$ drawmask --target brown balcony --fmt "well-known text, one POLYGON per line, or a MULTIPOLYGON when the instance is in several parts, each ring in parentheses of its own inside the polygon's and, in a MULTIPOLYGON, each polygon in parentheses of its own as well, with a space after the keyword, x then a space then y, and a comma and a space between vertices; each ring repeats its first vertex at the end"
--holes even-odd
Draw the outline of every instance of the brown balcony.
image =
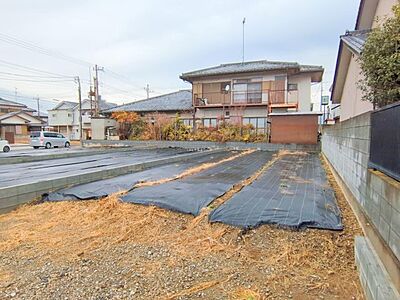
POLYGON ((296 90, 272 90, 268 92, 268 98, 269 110, 271 113, 273 108, 298 108, 298 91, 296 90))

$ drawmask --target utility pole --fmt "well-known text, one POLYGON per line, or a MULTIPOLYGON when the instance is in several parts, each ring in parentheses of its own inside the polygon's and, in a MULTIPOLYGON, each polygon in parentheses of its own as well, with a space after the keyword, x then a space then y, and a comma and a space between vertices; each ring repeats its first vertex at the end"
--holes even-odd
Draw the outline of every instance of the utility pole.
MULTIPOLYGON (((323 89, 323 83, 321 79, 320 90, 320 109, 322 113, 322 105, 323 89)), ((325 117, 323 113, 323 115, 320 123, 323 124, 324 122, 324 117, 325 117)))
POLYGON ((146 91, 147 95, 147 99, 149 99, 150 95, 150 93, 154 92, 151 90, 150 89, 149 85, 148 83, 144 89, 146 91))
POLYGON ((38 95, 36 98, 34 98, 37 102, 37 108, 38 116, 40 119, 40 99, 38 95))
POLYGON ((79 126, 80 144, 82 148, 83 146, 83 134, 82 117, 82 107, 81 90, 81 85, 80 78, 78 75, 76 78, 75 76, 75 81, 78 85, 78 90, 79 108, 79 126))
POLYGON ((244 63, 245 49, 245 23, 246 19, 244 16, 242 23, 242 63, 244 63))
POLYGON ((98 65, 95 65, 95 73, 94 84, 95 102, 95 117, 98 117, 99 113, 100 103, 99 88, 98 71, 102 71, 105 69, 102 67, 98 67, 98 65))
POLYGON ((92 85, 90 85, 90 90, 88 94, 88 95, 90 102, 90 116, 93 117, 93 96, 95 96, 95 94, 93 90, 92 89, 92 85))

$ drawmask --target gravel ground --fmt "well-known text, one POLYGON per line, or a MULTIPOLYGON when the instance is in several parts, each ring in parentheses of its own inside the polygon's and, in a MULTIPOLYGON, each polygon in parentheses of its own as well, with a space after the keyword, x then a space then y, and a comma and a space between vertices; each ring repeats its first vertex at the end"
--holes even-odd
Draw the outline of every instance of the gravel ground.
POLYGON ((48 203, 22 207, 16 211, 0 216, 0 299, 290 299, 363 299, 354 260, 354 235, 362 234, 356 220, 336 184, 330 176, 342 212, 345 229, 341 232, 314 230, 293 231, 269 226, 263 226, 254 230, 246 231, 220 224, 208 224, 207 219, 208 209, 196 218, 155 208, 118 202, 115 196, 99 201, 48 203))

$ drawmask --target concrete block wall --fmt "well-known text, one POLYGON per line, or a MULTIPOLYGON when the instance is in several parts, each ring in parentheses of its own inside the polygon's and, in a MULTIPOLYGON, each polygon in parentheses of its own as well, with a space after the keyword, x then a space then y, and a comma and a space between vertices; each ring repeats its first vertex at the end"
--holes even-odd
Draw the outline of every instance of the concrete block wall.
POLYGON ((184 161, 194 159, 202 156, 221 151, 217 149, 218 150, 202 151, 154 159, 138 163, 132 162, 122 166, 110 167, 96 171, 90 170, 84 173, 73 175, 61 174, 51 179, 43 180, 39 180, 35 182, 5 187, 0 187, 0 214, 6 213, 16 208, 22 204, 24 204, 36 199, 40 199, 42 195, 65 187, 92 182, 99 180, 110 178, 135 172, 169 163, 174 163, 180 161, 184 161))
POLYGON ((360 276, 360 280, 364 288, 365 295, 367 299, 394 300, 400 299, 400 295, 393 285, 388 274, 383 266, 380 264, 378 256, 371 246, 366 238, 358 236, 355 241, 355 257, 356 263, 360 276))
POLYGON ((283 149, 288 150, 311 151, 320 151, 319 145, 285 144, 259 143, 229 142, 223 143, 203 141, 156 141, 152 140, 148 141, 137 141, 123 140, 119 141, 103 140, 89 140, 84 142, 84 146, 89 147, 135 147, 139 146, 146 147, 155 147, 159 148, 174 147, 189 149, 221 149, 225 148, 242 150, 252 148, 267 151, 277 151, 283 149))
POLYGON ((370 114, 369 112, 333 125, 326 125, 323 129, 321 150, 342 180, 379 236, 384 248, 387 248, 396 265, 389 268, 395 271, 390 274, 397 290, 399 288, 400 278, 398 269, 400 258, 400 182, 397 181, 379 172, 368 169, 369 152, 370 144, 370 114))

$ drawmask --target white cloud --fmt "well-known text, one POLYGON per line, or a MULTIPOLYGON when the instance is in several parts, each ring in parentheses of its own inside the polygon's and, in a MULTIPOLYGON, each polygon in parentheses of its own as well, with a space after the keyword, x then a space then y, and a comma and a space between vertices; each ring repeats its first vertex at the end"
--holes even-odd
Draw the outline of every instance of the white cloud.
MULTIPOLYGON (((103 97, 116 102, 124 102, 145 96, 144 86, 147 82, 158 93, 188 86, 179 79, 179 74, 186 71, 241 59, 242 18, 246 16, 246 60, 263 59, 297 61, 301 63, 323 65, 327 70, 325 81, 331 81, 337 52, 338 36, 354 26, 359 0, 307 0, 209 1, 120 1, 94 0, 54 1, 48 0, 24 1, 3 0, 2 5, 1 32, 77 58, 104 66, 107 72, 101 74, 103 97), (132 83, 118 80, 107 73, 109 69, 128 77, 132 83)), ((88 68, 12 46, 0 41, 1 59, 58 73, 76 75, 88 80, 89 76, 88 68)), ((0 88, 13 91, 15 86, 26 94, 51 96, 64 94, 64 99, 76 98, 76 87, 73 83, 49 84, 8 82, 0 80, 0 88)), ((0 72, 11 71, 0 63, 0 72)), ((89 85, 84 82, 83 86, 85 95, 89 85)))

